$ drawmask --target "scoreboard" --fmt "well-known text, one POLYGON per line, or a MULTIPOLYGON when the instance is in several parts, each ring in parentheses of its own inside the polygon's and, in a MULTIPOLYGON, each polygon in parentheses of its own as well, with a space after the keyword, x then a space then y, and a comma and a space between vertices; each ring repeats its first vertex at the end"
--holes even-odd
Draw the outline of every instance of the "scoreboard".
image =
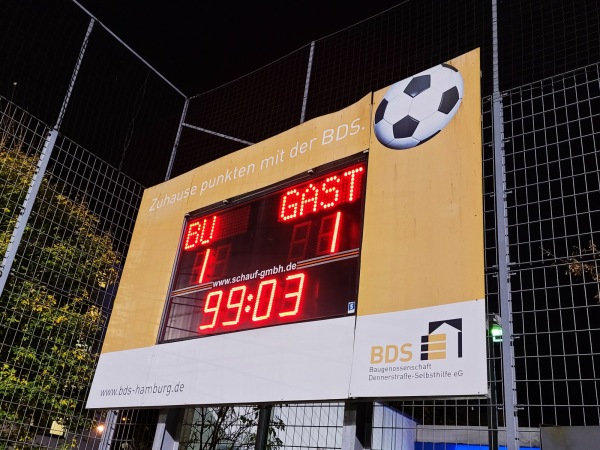
POLYGON ((108 409, 383 399, 482 397, 487 394, 486 326, 484 266, 480 70, 478 49, 434 67, 369 94, 348 107, 303 123, 280 134, 210 162, 145 190, 86 407, 108 409), (441 128, 426 139, 421 131, 424 126, 441 128), (407 132, 423 138, 404 147, 407 132), (457 90, 439 81, 448 75, 457 90))
POLYGON ((337 317, 355 313, 358 288, 359 260, 363 218, 367 165, 364 161, 340 167, 312 169, 309 179, 295 179, 194 212, 186 216, 178 251, 178 258, 169 292, 166 317, 161 333, 161 342, 299 322, 337 317))

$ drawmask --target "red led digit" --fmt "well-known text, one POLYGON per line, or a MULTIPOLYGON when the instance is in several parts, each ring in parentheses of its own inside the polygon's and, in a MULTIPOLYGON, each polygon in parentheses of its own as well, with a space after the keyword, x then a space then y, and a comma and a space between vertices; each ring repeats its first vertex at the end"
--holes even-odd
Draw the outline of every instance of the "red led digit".
POLYGON ((252 319, 254 321, 261 321, 269 318, 270 317, 273 301, 275 295, 276 289, 277 280, 275 279, 268 280, 262 281, 259 285, 258 291, 256 297, 256 302, 254 308, 252 319), (263 289, 266 285, 270 291, 268 295, 269 296, 265 314, 262 315, 258 315, 258 310, 261 300, 264 296, 263 293, 263 289))
POLYGON ((231 250, 231 244, 225 244, 227 245, 218 246, 214 252, 214 254, 211 258, 211 263, 210 270, 207 274, 214 279, 221 276, 225 270, 229 257, 231 250))
POLYGON ((331 241, 331 249, 329 250, 331 253, 335 253, 337 251, 338 239, 337 239, 340 233, 340 218, 342 217, 342 213, 338 211, 338 212, 335 216, 335 228, 333 232, 333 238, 331 241))
POLYGON ((306 188, 303 193, 300 207, 299 216, 302 216, 308 213, 317 211, 318 203, 318 189, 311 182, 306 188), (305 205, 309 205, 306 211, 305 210, 305 205), (312 203, 312 208, 310 205, 312 203))
POLYGON ((210 242, 213 237, 217 218, 216 215, 212 217, 212 223, 209 226, 209 218, 205 218, 202 220, 196 220, 188 224, 184 245, 184 250, 190 250, 200 245, 204 245, 210 242))
POLYGON ((223 292, 224 291, 220 290, 209 293, 206 298, 203 311, 203 320, 206 314, 213 314, 212 320, 210 324, 199 325, 199 329, 202 330, 212 328, 214 327, 217 319, 219 307, 223 296, 223 292), (211 299, 216 298, 216 306, 210 306, 211 302, 211 299))
POLYGON ((321 221, 318 234, 317 243, 316 254, 321 255, 328 253, 336 253, 338 250, 338 240, 340 229, 341 215, 341 211, 338 211, 322 218, 321 221))
POLYGON ((342 213, 338 211, 335 216, 334 230, 332 236, 330 249, 330 253, 335 253, 337 250, 338 241, 339 229, 341 214, 342 213))
POLYGON ((355 196, 357 192, 358 183, 356 175, 363 172, 364 168, 361 166, 345 172, 343 174, 344 177, 350 177, 348 191, 348 195, 346 199, 347 202, 351 202, 355 200, 355 196))
POLYGON ((246 291, 246 286, 240 286, 232 289, 231 290, 228 297, 227 306, 228 309, 232 309, 237 308, 236 316, 234 320, 226 321, 221 324, 224 326, 237 325, 239 322, 246 291), (236 303, 231 301, 237 296, 238 300, 236 303))
POLYGON ((327 178, 323 183, 321 189, 324 194, 326 200, 321 200, 320 204, 324 210, 332 207, 338 203, 340 194, 338 187, 334 183, 340 184, 340 178, 335 175, 327 178))
POLYGON ((307 221, 301 223, 295 224, 293 230, 288 253, 288 260, 293 261, 305 258, 309 240, 311 227, 311 221, 307 221))
MULTIPOLYGON (((286 282, 294 280, 298 280, 296 288, 290 291, 285 294, 285 299, 296 299, 291 309, 287 311, 283 311, 279 313, 280 317, 290 316, 294 316, 298 313, 302 298, 303 289, 305 276, 304 273, 300 273, 286 277, 286 282)), ((286 283, 286 289, 289 284, 286 283)))
POLYGON ((204 257, 201 268, 197 283, 200 284, 203 282, 205 273, 206 272, 207 262, 208 262, 211 249, 207 249, 204 253, 204 257))

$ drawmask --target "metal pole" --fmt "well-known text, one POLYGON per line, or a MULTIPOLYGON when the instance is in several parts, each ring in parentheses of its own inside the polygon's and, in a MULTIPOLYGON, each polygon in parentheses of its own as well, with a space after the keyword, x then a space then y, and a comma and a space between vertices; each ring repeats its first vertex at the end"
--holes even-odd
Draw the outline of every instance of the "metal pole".
POLYGON ((303 123, 305 120, 305 116, 308 97, 308 93, 310 82, 310 75, 311 77, 313 59, 314 55, 315 41, 312 41, 311 44, 309 57, 306 77, 302 108, 301 113, 300 123, 303 123))
POLYGON ((373 406, 373 402, 364 402, 346 401, 344 408, 344 417, 341 446, 342 450, 365 450, 371 448, 372 440, 372 428, 373 406))
POLYGON ((187 98, 185 94, 181 91, 160 73, 143 58, 129 46, 111 30, 101 22, 97 20, 93 14, 85 8, 76 0, 70 0, 74 3, 90 17, 94 20, 97 21, 100 26, 118 42, 125 48, 130 52, 141 62, 145 65, 167 84, 175 91, 183 97, 187 98))
POLYGON ((516 412, 516 395, 512 319, 511 281, 509 271, 510 257, 507 243, 508 239, 508 226, 506 202, 506 186, 504 156, 503 129, 503 105, 499 87, 498 33, 497 26, 497 0, 492 0, 493 68, 493 134, 494 156, 495 190, 496 228, 498 264, 498 278, 501 324, 503 332, 502 336, 503 398, 506 431, 507 450, 519 450, 518 433, 518 418, 516 412))
POLYGON ((99 445, 98 450, 110 450, 115 430, 118 411, 112 410, 108 410, 104 423, 105 427, 99 445))
MULTIPOLYGON (((488 401, 488 444, 489 450, 499 450, 498 441, 498 407, 495 368, 495 347, 496 343, 488 335, 488 346, 489 350, 488 361, 489 389, 490 397, 488 401)), ((487 329, 490 330, 490 324, 491 320, 489 317, 487 329)))
POLYGON ((343 426, 342 435, 342 441, 341 446, 342 450, 355 450, 357 441, 356 435, 357 423, 357 412, 356 403, 347 401, 344 406, 343 426))
POLYGON ((173 147, 166 174, 165 181, 168 181, 171 177, 172 170, 176 155, 177 149, 178 148, 182 129, 187 112, 190 99, 186 98, 182 112, 178 128, 177 133, 173 147))
POLYGON ((152 446, 152 450, 173 450, 178 448, 179 444, 179 438, 177 430, 179 423, 182 419, 184 409, 180 408, 175 409, 163 409, 159 412, 159 416, 152 446))
POLYGON ((272 408, 271 406, 259 406, 259 415, 257 427, 257 436, 255 446, 255 450, 266 450, 268 441, 268 432, 271 418, 272 408))
POLYGON ((0 295, 2 294, 16 255, 17 249, 20 243, 33 206, 36 197, 58 136, 58 131, 66 110, 73 88, 89 39, 95 20, 91 19, 85 36, 72 74, 71 79, 57 118, 56 124, 53 129, 48 133, 34 174, 19 213, 0 268, 0 295))

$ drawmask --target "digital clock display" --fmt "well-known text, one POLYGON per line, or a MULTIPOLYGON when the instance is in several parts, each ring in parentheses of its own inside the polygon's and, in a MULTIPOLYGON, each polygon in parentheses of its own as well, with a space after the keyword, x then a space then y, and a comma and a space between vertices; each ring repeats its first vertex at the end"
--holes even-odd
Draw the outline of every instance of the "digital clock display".
POLYGON ((317 169, 311 178, 287 183, 233 200, 219 208, 213 207, 188 214, 184 226, 161 334, 161 342, 191 338, 304 321, 346 316, 355 313, 358 285, 360 245, 361 241, 367 166, 365 160, 325 171, 317 169))

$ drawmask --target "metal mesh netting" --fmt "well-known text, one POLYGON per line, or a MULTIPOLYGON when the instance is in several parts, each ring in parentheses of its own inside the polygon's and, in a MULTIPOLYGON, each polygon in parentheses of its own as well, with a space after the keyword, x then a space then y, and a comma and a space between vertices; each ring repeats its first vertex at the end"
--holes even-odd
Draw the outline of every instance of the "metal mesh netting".
MULTIPOLYGON (((98 448, 106 434, 95 427, 105 422, 107 412, 85 410, 85 402, 131 236, 143 187, 164 179, 185 98, 74 3, 67 2, 39 5, 35 2, 5 2, 0 20, 0 53, 3 61, 0 71, 0 213, 3 272, 8 275, 3 286, 0 314, 0 448, 98 448), (52 126, 62 131, 53 144, 52 126), (14 259, 9 271, 6 256, 12 251, 14 259), (49 156, 44 175, 42 154, 49 156)), ((129 413, 113 437, 113 444, 153 439, 157 418, 138 411, 129 413), (131 431, 146 428, 146 434, 131 431)))
MULTIPOLYGON (((42 179, 3 292, 0 310, 0 380, 0 441, 13 446, 56 445, 58 441, 82 443, 99 438, 94 427, 103 420, 103 413, 85 410, 84 406, 133 227, 135 213, 142 194, 142 186, 66 138, 57 141, 47 174, 42 179)), ((49 131, 47 127, 9 102, 2 101, 0 148, 2 251, 6 251, 18 218, 23 212, 23 202, 26 197, 49 131)))
MULTIPOLYGON (((50 130, 61 116, 60 133, 17 252, 0 305, 0 447, 35 445, 50 448, 73 442, 80 448, 150 448, 159 415, 156 410, 86 411, 83 406, 129 242, 143 188, 291 128, 302 122, 346 107, 368 93, 477 47, 481 48, 482 120, 486 300, 489 314, 501 313, 500 288, 510 284, 515 378, 513 387, 504 371, 502 344, 487 339, 490 398, 409 400, 375 404, 370 418, 372 448, 389 449, 418 444, 462 443, 480 445, 506 440, 505 396, 515 389, 520 446, 539 447, 540 426, 600 426, 598 375, 598 235, 600 182, 598 152, 600 13, 596 0, 498 2, 498 61, 503 120, 501 125, 505 191, 496 192, 493 101, 492 2, 413 0, 308 45, 246 77, 188 98, 73 2, 4 1, 0 24, 0 120, 2 208, 0 212, 3 253, 8 245, 50 130), (509 280, 499 279, 497 195, 505 197, 509 280), (87 32, 90 36, 66 110, 60 112, 87 32), (110 427, 110 433, 93 428, 101 422, 110 427), (168 168, 174 146, 176 150, 171 173, 168 168)), ((341 448, 344 425, 343 404, 278 405, 273 411, 286 426, 276 431, 283 448, 341 448)), ((182 429, 191 431, 199 413, 192 408, 181 416, 182 429)), ((191 449, 195 444, 182 435, 180 441, 191 449)))
POLYGON ((505 97, 505 127, 510 250, 512 258, 513 307, 518 397, 526 407, 520 413, 520 421, 533 427, 541 423, 600 425, 597 404, 599 396, 597 343, 600 330, 597 324, 600 318, 597 241, 600 219, 600 188, 598 146, 600 130, 593 118, 600 116, 600 94, 598 65, 594 64, 575 71, 546 79, 508 91, 505 97))
POLYGON ((76 4, 66 0, 41 4, 32 0, 25 0, 21 2, 4 1, 0 24, 0 56, 3 62, 0 72, 0 94, 45 123, 54 126, 61 114, 60 132, 145 186, 156 184, 164 180, 186 97, 166 80, 99 22, 93 19, 76 4), (77 68, 77 78, 65 109, 61 112, 72 75, 77 68), (77 67, 77 57, 83 53, 82 62, 77 67), (87 32, 89 36, 87 44, 83 45, 87 32))
MULTIPOLYGON (((483 67, 491 67, 489 28, 490 10, 478 1, 446 2, 428 0, 417 2, 402 2, 398 6, 347 29, 314 42, 279 60, 234 82, 190 98, 189 107, 184 121, 188 126, 183 129, 172 175, 177 175, 206 162, 277 134, 310 119, 341 109, 355 102, 373 90, 380 89, 401 79, 478 47, 482 48, 483 67)), ((491 83, 484 78, 484 89, 491 90, 491 83)))

